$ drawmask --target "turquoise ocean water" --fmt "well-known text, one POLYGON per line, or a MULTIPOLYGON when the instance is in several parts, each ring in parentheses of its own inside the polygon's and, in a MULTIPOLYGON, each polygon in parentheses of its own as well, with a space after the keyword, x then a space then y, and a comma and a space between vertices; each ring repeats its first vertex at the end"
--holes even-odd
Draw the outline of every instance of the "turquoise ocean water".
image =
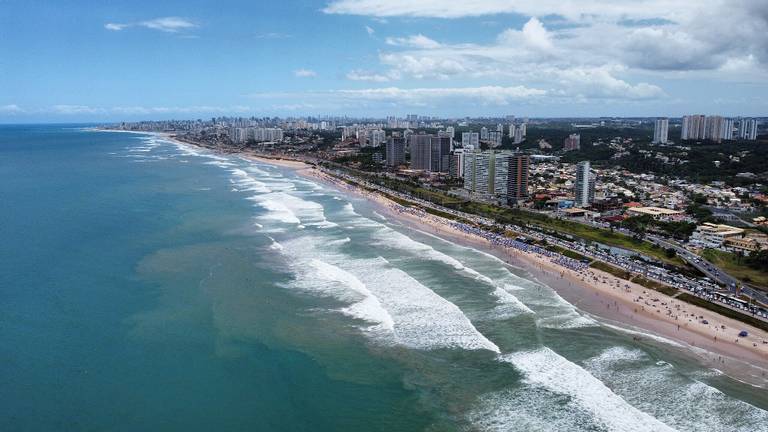
POLYGON ((77 126, 0 126, 0 430, 5 431, 537 431, 768 431, 767 393, 698 366, 666 342, 636 344, 630 334, 606 327, 570 306, 549 288, 492 257, 388 222, 363 201, 346 196, 344 192, 303 179, 284 169, 177 145, 149 135, 87 131, 77 126))

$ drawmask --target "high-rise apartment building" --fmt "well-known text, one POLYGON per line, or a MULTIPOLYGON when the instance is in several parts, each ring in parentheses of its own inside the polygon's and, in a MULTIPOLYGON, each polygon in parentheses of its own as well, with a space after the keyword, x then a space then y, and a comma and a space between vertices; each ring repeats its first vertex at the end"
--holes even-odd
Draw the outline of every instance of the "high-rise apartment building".
POLYGON ((464 153, 464 188, 470 192, 486 196, 496 196, 506 199, 509 184, 509 165, 512 154, 490 151, 469 151, 464 153))
POLYGON ((708 139, 717 142, 721 142, 723 133, 725 119, 721 116, 711 116, 706 118, 706 125, 705 130, 704 139, 708 139))
POLYGON ((450 137, 421 134, 413 134, 409 138, 411 157, 411 168, 417 170, 422 170, 428 172, 448 172, 450 157, 450 137))
POLYGON ((430 164, 430 172, 434 172, 449 173, 450 156, 451 146, 450 138, 446 136, 432 136, 430 140, 430 149, 431 153, 430 164))
POLYGON ((490 131, 489 134, 488 140, 490 143, 492 148, 494 148, 498 147, 502 145, 503 136, 503 132, 494 131, 490 131))
POLYGON ((569 151, 580 150, 580 134, 570 134, 564 141, 563 151, 569 151))
POLYGON ((381 144, 386 142, 386 135, 384 130, 378 129, 369 131, 369 145, 372 147, 379 147, 381 144))
POLYGON ((653 143, 662 144, 666 144, 668 140, 668 128, 669 122, 668 118, 659 118, 655 120, 654 129, 654 134, 653 143))
POLYGON ((591 173, 589 160, 577 163, 575 189, 575 205, 578 207, 589 207, 594 200, 595 186, 595 178, 591 173))
POLYGON ((475 132, 466 132, 462 133, 462 146, 465 148, 479 148, 479 134, 475 132))
POLYGON ((408 139, 408 145, 410 150, 411 160, 411 168, 415 170, 420 170, 429 171, 431 167, 431 135, 423 134, 411 134, 408 139))
POLYGON ((449 137, 451 141, 451 146, 453 146, 455 135, 455 128, 452 126, 448 126, 445 131, 445 135, 449 137))
POLYGON ((723 125, 721 126, 720 137, 721 140, 729 141, 733 140, 733 136, 735 128, 735 123, 733 119, 729 118, 725 118, 723 121, 723 125))
POLYGON ((465 149, 456 149, 451 152, 449 167, 449 173, 450 177, 455 178, 464 178, 464 161, 465 149))
POLYGON ((738 134, 738 138, 745 140, 757 140, 757 120, 752 118, 743 118, 739 120, 738 134))
POLYGON ((512 154, 508 163, 508 176, 507 199, 510 205, 520 202, 528 197, 528 189, 529 171, 530 159, 528 155, 518 154, 512 154))
POLYGON ((704 115, 688 115, 683 117, 681 131, 681 140, 700 140, 707 139, 708 121, 707 117, 704 115))
MULTIPOLYGON (((681 140, 711 140, 716 142, 729 141, 734 139, 734 132, 736 129, 736 125, 733 119, 720 116, 688 115, 683 117, 681 132, 681 140)), ((741 138, 741 124, 737 132, 737 137, 741 138)))
POLYGON ((403 137, 395 136, 390 136, 386 145, 386 164, 391 167, 394 167, 405 164, 405 140, 403 137))
POLYGON ((524 139, 524 135, 523 130, 522 128, 518 128, 515 132, 514 139, 514 144, 518 144, 522 143, 524 139))

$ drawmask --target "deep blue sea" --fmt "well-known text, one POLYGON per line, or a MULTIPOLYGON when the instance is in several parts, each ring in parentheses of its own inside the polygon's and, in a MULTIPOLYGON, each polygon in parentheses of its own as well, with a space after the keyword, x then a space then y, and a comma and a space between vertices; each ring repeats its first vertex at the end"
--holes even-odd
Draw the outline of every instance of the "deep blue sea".
POLYGON ((0 431, 768 431, 768 394, 698 365, 669 342, 637 343, 628 332, 607 327, 563 301, 553 290, 491 256, 387 221, 365 202, 303 178, 286 169, 178 145, 150 135, 88 131, 80 125, 0 125, 0 431))

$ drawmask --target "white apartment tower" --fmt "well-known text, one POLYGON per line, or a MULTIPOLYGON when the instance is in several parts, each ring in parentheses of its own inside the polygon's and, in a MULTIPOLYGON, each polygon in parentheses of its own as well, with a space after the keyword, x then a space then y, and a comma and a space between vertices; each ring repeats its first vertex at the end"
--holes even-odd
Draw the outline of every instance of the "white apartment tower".
POLYGON ((575 190, 575 205, 578 207, 587 207, 594 201, 595 187, 595 178, 591 173, 589 161, 582 161, 577 164, 575 190))
POLYGON ((666 144, 668 140, 668 128, 669 122, 668 118, 659 118, 655 120, 654 130, 654 134, 653 143, 662 144, 666 144))

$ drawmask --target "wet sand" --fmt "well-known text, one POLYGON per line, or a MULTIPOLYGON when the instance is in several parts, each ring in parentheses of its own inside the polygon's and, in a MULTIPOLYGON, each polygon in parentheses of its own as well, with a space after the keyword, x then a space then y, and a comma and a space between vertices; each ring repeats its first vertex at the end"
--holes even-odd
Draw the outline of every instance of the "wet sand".
MULTIPOLYGON (((450 226, 448 220, 429 214, 415 214, 408 211, 399 211, 400 206, 377 194, 353 187, 299 161, 289 166, 296 169, 297 174, 315 179, 352 193, 375 204, 378 212, 389 219, 410 228, 436 235, 445 239, 492 254, 513 266, 524 270, 536 280, 552 288, 568 302, 612 328, 640 342, 663 346, 694 358, 705 366, 719 370, 733 378, 763 388, 768 388, 768 343, 768 333, 740 322, 679 300, 593 268, 580 272, 568 269, 550 261, 548 257, 492 244, 484 238, 460 231, 450 226), (743 338, 736 337, 740 330, 747 330, 750 336, 743 338)), ((273 163, 271 159, 259 159, 264 162, 273 163)))
MULTIPOLYGON (((733 378, 761 388, 768 388, 768 343, 768 333, 748 325, 646 288, 634 283, 593 268, 580 272, 568 269, 550 261, 548 257, 492 244, 485 238, 463 232, 452 227, 449 220, 425 213, 419 215, 402 211, 402 207, 380 195, 350 185, 335 178, 304 162, 290 159, 266 157, 249 152, 239 152, 240 156, 253 160, 292 169, 298 174, 330 185, 373 203, 384 216, 403 225, 492 254, 510 265, 524 270, 536 280, 552 288, 568 302, 617 331, 632 336, 636 341, 664 346, 694 359, 733 378), (750 335, 745 338, 736 337, 740 330, 747 330, 750 335)), ((194 144, 176 140, 170 134, 162 134, 164 138, 188 145, 194 144)))

